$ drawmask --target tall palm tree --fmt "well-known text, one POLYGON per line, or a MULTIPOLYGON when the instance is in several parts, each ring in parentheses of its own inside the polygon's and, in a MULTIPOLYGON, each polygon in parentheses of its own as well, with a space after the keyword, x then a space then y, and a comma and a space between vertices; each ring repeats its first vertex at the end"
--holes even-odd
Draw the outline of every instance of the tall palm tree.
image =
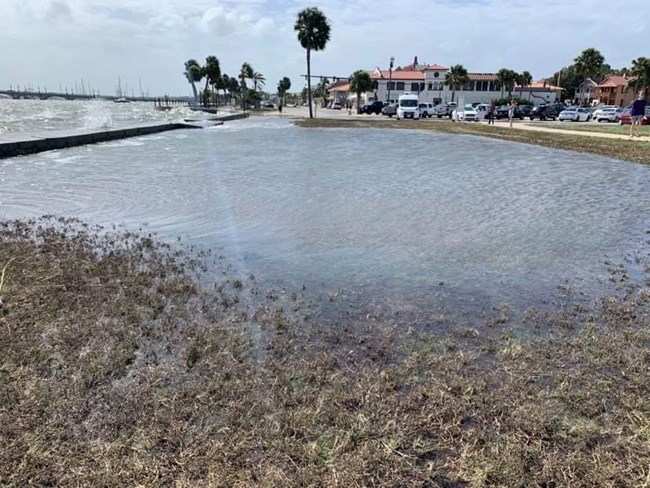
POLYGON ((462 65, 458 64, 451 67, 447 73, 444 82, 444 84, 448 86, 452 89, 452 96, 451 101, 454 102, 455 93, 456 89, 458 89, 469 81, 468 72, 462 65))
POLYGON ((579 56, 574 59, 574 64, 577 74, 581 76, 581 82, 586 79, 595 77, 601 73, 604 65, 604 56, 599 51, 594 48, 587 48, 581 52, 579 56))
POLYGON ((630 73, 635 79, 635 86, 637 90, 643 90, 646 98, 650 97, 649 89, 650 91, 650 58, 640 57, 632 61, 630 73))
POLYGON ((252 76, 251 78, 253 82, 255 91, 258 91, 258 87, 262 89, 265 85, 266 79, 263 74, 257 71, 254 71, 252 76))
POLYGON ((241 66, 239 75, 241 83, 241 90, 242 98, 241 96, 242 104, 242 109, 246 111, 246 103, 247 93, 248 89, 246 83, 246 79, 252 79, 254 74, 254 70, 250 64, 245 61, 241 66))
POLYGON ((190 59, 185 62, 184 68, 185 67, 184 73, 183 73, 188 82, 191 84, 195 102, 198 98, 198 94, 195 83, 200 82, 203 77, 203 71, 201 67, 198 62, 194 59, 190 59))
POLYGON ((311 76, 311 69, 310 65, 311 51, 317 51, 324 50, 328 41, 330 40, 330 26, 327 18, 318 8, 312 7, 303 10, 299 12, 294 27, 299 41, 302 47, 306 50, 307 70, 308 100, 310 118, 313 118, 312 107, 311 76))
POLYGON ((221 77, 221 72, 219 60, 214 56, 208 56, 206 59, 206 64, 203 69, 206 80, 206 85, 205 90, 207 91, 208 85, 212 86, 213 90, 218 81, 221 77))
POLYGON ((372 81, 368 72, 362 70, 358 70, 353 73, 351 78, 350 85, 350 90, 355 93, 357 98, 356 103, 357 111, 359 111, 361 94, 367 92, 372 89, 372 81))

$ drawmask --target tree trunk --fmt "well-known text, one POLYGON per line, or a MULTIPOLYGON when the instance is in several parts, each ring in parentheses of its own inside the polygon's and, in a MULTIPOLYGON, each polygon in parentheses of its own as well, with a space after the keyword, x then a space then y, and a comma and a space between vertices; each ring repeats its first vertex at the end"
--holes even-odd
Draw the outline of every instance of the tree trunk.
POLYGON ((191 84, 193 92, 195 102, 198 101, 198 93, 194 81, 192 81, 191 84))
POLYGON ((454 102, 455 93, 455 89, 452 89, 452 93, 451 102, 454 102))
POLYGON ((307 63, 307 73, 308 95, 308 99, 309 111, 310 119, 314 118, 313 117, 312 98, 311 82, 311 78, 310 73, 311 73, 310 66, 310 50, 308 47, 306 51, 307 63))

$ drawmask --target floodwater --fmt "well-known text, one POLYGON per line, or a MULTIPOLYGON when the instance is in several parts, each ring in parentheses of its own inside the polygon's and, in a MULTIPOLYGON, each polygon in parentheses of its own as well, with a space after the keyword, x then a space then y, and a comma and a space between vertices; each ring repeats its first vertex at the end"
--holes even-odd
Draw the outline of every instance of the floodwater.
POLYGON ((168 111, 156 111, 152 102, 137 102, 117 104, 111 101, 93 100, 64 101, 58 100, 20 100, 0 99, 0 134, 8 132, 26 132, 75 129, 100 129, 122 127, 140 123, 158 121, 163 122, 174 121, 188 117, 196 118, 201 115, 191 111, 188 107, 177 106, 168 111))
POLYGON ((448 300, 474 307, 490 307, 503 302, 525 306, 555 299, 560 284, 591 296, 609 286, 606 262, 621 263, 640 255, 647 257, 650 199, 650 168, 605 158, 469 136, 381 130, 322 130, 298 128, 279 118, 260 117, 208 129, 180 131, 29 156, 0 160, 0 218, 22 218, 54 213, 105 225, 118 224, 159 234, 162 239, 182 238, 187 242, 218 249, 242 277, 253 273, 263 281, 293 289, 337 290, 357 300, 448 300))

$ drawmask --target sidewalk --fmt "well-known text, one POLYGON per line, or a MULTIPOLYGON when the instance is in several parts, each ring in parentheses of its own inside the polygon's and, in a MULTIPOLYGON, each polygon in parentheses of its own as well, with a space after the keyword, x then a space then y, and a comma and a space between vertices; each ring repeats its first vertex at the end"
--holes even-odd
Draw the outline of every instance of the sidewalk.
POLYGON ((584 131, 556 128, 538 126, 528 123, 513 123, 513 129, 554 133, 582 136, 611 139, 625 140, 629 141, 650 142, 650 137, 646 136, 636 137, 632 138, 628 135, 599 132, 584 131))

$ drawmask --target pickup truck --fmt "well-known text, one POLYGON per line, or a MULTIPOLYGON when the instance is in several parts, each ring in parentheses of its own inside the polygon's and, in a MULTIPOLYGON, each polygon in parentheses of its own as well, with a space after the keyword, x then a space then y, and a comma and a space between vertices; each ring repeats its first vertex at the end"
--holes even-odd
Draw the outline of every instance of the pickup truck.
POLYGON ((435 107, 435 114, 438 118, 447 117, 451 117, 452 113, 457 107, 457 103, 451 102, 447 104, 440 104, 435 107))

